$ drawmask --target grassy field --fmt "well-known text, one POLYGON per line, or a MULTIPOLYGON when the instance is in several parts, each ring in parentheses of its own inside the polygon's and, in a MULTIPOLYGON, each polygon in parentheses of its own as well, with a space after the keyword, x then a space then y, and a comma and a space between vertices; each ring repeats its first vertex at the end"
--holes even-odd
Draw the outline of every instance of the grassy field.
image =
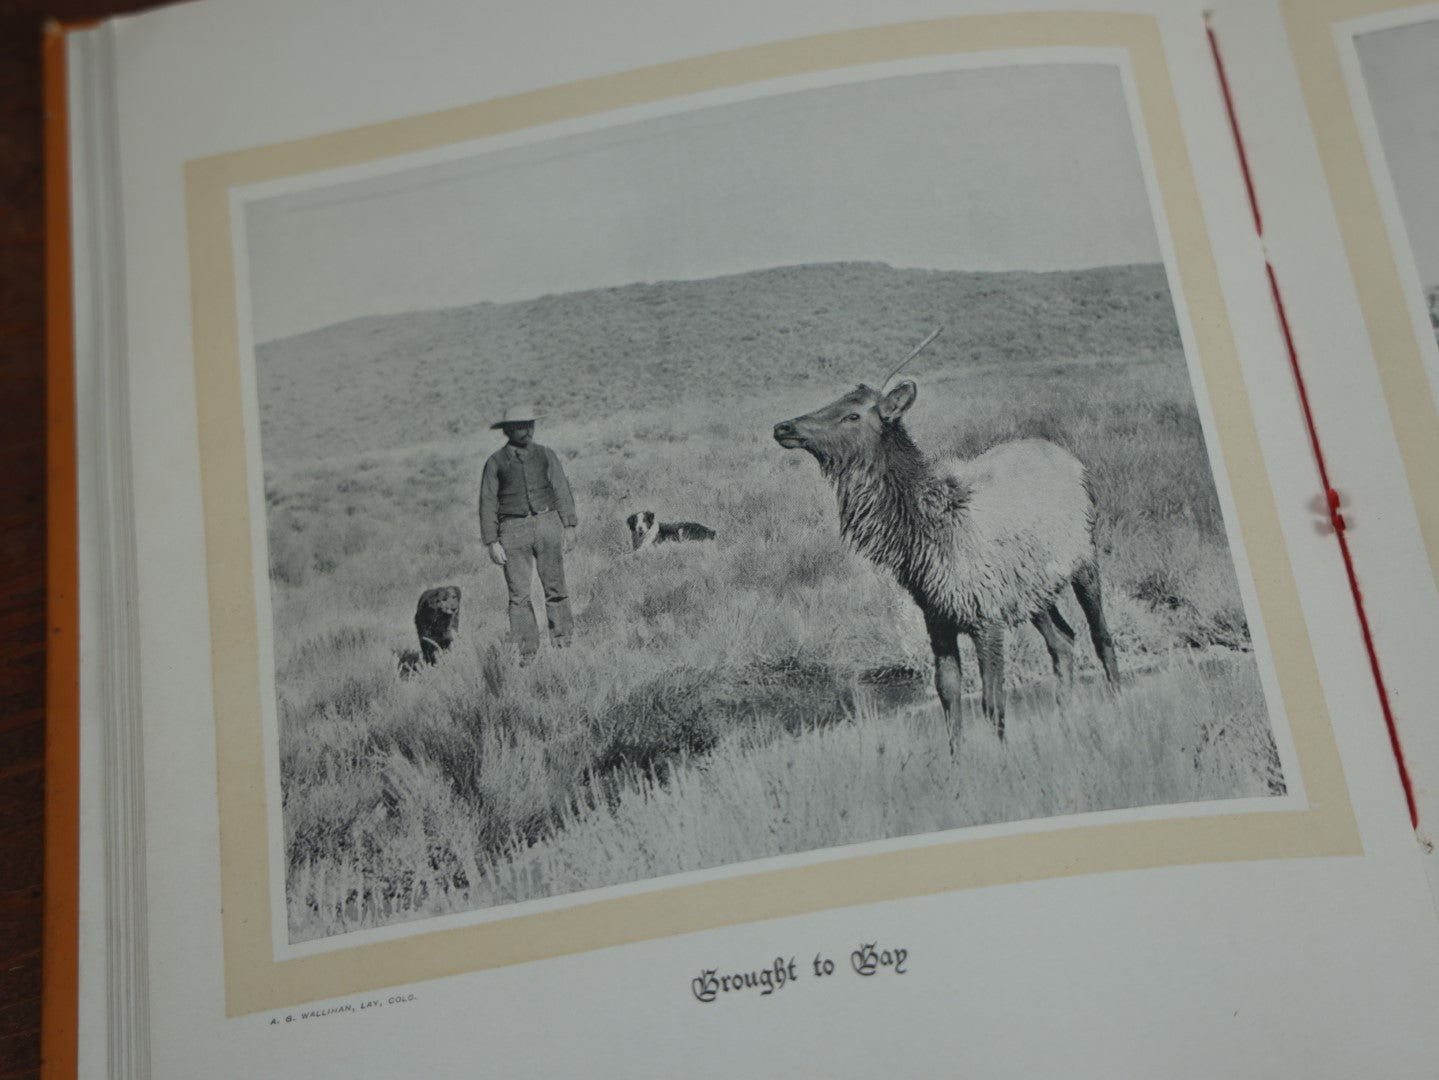
MULTIPOLYGON (((918 613, 898 588, 840 542, 833 497, 808 456, 780 451, 769 435, 774 422, 825 403, 892 354, 903 327, 886 326, 816 370, 801 347, 789 378, 776 368, 763 393, 737 386, 722 370, 694 368, 703 391, 677 402, 631 389, 584 409, 556 409, 537 434, 564 459, 582 517, 578 548, 566 562, 580 632, 576 647, 519 669, 504 643, 504 583, 479 546, 474 505, 479 466, 498 440, 476 421, 454 436, 425 423, 425 397, 381 414, 358 392, 307 424, 285 428, 271 409, 264 436, 291 939, 300 940, 406 919, 801 850, 977 824, 1114 808, 1275 793, 1284 790, 1181 351, 1131 311, 1138 270, 1047 276, 990 275, 994 289, 1019 288, 1020 300, 1050 291, 1119 313, 1114 352, 1065 356, 1041 349, 1054 319, 1037 319, 1038 339, 1023 338, 1008 321, 966 330, 963 350, 923 357, 910 429, 929 451, 968 454, 1011 435, 1044 435, 1066 444, 1089 464, 1100 509, 1098 533, 1107 609, 1127 684, 1118 698, 1087 688, 1098 667, 1086 641, 1075 653, 1084 684, 1058 706, 1041 641, 1028 626, 1010 633, 1011 738, 1001 747, 972 706, 959 759, 952 759, 929 688, 929 652, 918 613), (438 666, 402 680, 396 658, 414 644, 411 620, 419 592, 439 583, 463 588, 463 637, 438 666), (718 528, 718 542, 630 553, 622 518, 641 508, 718 528), (376 449, 354 452, 315 433, 368 425, 376 449), (1006 339, 1006 351, 983 348, 981 331, 1006 339)), ((585 367, 565 387, 603 382, 585 367)), ((965 296, 976 275, 952 275, 965 296)))

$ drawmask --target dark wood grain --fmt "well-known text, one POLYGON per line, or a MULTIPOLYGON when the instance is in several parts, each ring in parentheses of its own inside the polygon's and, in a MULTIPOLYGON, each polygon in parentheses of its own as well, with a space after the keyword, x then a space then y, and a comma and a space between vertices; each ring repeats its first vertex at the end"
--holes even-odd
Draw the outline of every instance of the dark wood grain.
POLYGON ((49 3, 0 0, 0 1080, 36 1077, 39 1069, 43 808, 45 593, 45 496, 44 242, 40 41, 44 18, 86 19, 146 6, 133 0, 49 3))

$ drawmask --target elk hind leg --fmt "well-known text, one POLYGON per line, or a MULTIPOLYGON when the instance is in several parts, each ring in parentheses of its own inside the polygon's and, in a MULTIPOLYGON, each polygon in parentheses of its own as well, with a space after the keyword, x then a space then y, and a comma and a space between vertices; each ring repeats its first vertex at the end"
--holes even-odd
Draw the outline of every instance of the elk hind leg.
POLYGON ((981 684, 983 712, 995 725, 998 736, 1002 741, 1005 733, 1004 720, 1005 711, 1004 668, 1004 627, 999 624, 991 624, 975 632, 973 637, 976 648, 981 684))
POLYGON ((1112 685, 1118 685, 1119 679, 1113 642, 1103 612, 1100 580, 1096 563, 1091 559, 1082 564, 1072 579, 1073 589, 1087 620, 1096 654, 1103 668, 1107 681, 1112 685))
POLYGON ((1073 683, 1073 644, 1076 634, 1053 603, 1044 610, 1035 612, 1030 620, 1041 635, 1046 645, 1056 678, 1056 699, 1061 692, 1061 688, 1073 683))
POLYGON ((926 623, 934 658, 934 674, 936 690, 940 699, 948 728, 951 752, 957 750, 961 725, 961 668, 957 627, 946 619, 925 615, 926 623))

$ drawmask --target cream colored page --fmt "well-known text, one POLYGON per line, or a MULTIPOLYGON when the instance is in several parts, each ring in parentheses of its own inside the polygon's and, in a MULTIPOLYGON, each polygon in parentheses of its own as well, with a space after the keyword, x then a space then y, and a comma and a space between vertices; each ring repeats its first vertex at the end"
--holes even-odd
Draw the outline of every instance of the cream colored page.
MULTIPOLYGON (((944 59, 987 46, 1021 52, 1094 18, 953 24, 944 50, 933 35, 861 31, 965 10, 851 7, 817 17, 796 7, 711 11, 636 35, 637 12, 576 8, 568 17, 436 8, 433 35, 382 10, 345 16, 354 36, 335 42, 321 12, 286 13, 282 47, 261 83, 238 59, 269 39, 266 9, 210 5, 121 26, 122 68, 120 101, 125 124, 127 254, 132 266, 130 340, 136 420, 144 618, 147 733, 152 732, 149 802, 156 1073, 224 1075, 296 1069, 382 1075, 421 1061, 433 1072, 459 1071, 478 1059, 502 1074, 717 1074, 733 1067, 736 1044, 758 1070, 864 1074, 899 1062, 906 1071, 1051 1072, 1080 1059, 1091 1072, 1152 1072, 1183 1043, 1192 1072, 1360 1069, 1349 1048, 1372 1040, 1393 1047, 1393 1072, 1419 1071, 1434 968, 1432 922, 1331 540, 1316 535, 1307 502, 1314 479, 1293 394, 1274 373, 1283 356, 1257 273, 1260 265, 1198 21, 1188 10, 1145 21, 1154 57, 1173 86, 1180 122, 1144 130, 1148 144, 1179 131, 1200 213, 1164 222, 1160 235, 1200 235, 1200 261, 1170 258, 1190 314, 1180 320, 1241 566, 1269 568, 1247 583, 1291 769, 1284 802, 1170 812, 1163 806, 836 853, 799 853, 749 867, 528 908, 508 934, 504 911, 294 955, 259 879, 275 865, 267 845, 275 790, 258 740, 257 768, 233 769, 234 738, 249 738, 228 689, 243 640, 210 636, 234 614, 203 554, 226 521, 201 503, 215 444, 227 428, 195 424, 197 404, 211 394, 207 297, 234 263, 211 261, 185 216, 185 175, 262 185, 278 177, 251 164, 297 159, 311 172, 355 152, 356 140, 315 138, 386 120, 411 152, 433 150, 454 108, 604 75, 603 92, 627 92, 635 68, 825 33, 846 32, 844 62, 863 69, 874 43, 919 39, 944 59), (752 971, 781 959, 800 973, 778 993, 696 1002, 691 981, 706 970, 752 971), (866 980, 844 969, 864 943, 909 957, 906 974, 866 980), (215 72, 204 93, 175 95, 170 55, 215 72), (1253 1018, 1233 1042, 1194 1035, 1229 1031, 1236 1012, 1253 1018), (429 79, 402 78, 403 63, 422 54, 429 79), (833 983, 807 966, 827 957, 841 968, 833 983), (211 91, 227 101, 223 129, 212 123, 211 91), (1320 976, 1335 966, 1352 973, 1341 987, 1320 976), (1238 348, 1199 349, 1220 331, 1238 348), (237 847, 262 861, 222 865, 237 847), (314 56, 331 58, 317 95, 314 56)), ((728 64, 664 69, 675 92, 752 93, 754 79, 813 78, 834 64, 816 44, 738 53, 728 64)), ((668 98, 620 97, 612 107, 643 108, 668 98)))
MULTIPOLYGON (((1419 207, 1411 242, 1354 39, 1434 18, 1423 5, 1337 3, 1277 8, 1239 5, 1221 10, 1214 23, 1229 70, 1264 221, 1266 248, 1277 273, 1334 486, 1341 492, 1357 573, 1416 802, 1421 843, 1429 848, 1439 811, 1439 734, 1432 705, 1437 685, 1431 645, 1439 631, 1439 595, 1435 589, 1432 518, 1435 508, 1431 446, 1439 434, 1429 370, 1436 351, 1418 254, 1429 244, 1419 207), (1300 109, 1308 122, 1293 123, 1300 109)), ((1401 94, 1382 99, 1389 122, 1399 130, 1424 118, 1407 109, 1401 94)), ((1410 135, 1395 151, 1423 154, 1410 135)))

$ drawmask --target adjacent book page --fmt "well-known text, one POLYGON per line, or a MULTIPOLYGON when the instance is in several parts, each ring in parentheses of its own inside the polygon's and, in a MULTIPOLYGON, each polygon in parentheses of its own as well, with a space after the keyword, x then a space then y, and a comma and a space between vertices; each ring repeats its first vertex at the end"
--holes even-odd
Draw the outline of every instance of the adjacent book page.
POLYGON ((732 5, 660 24, 622 3, 499 13, 435 0, 422 23, 376 4, 187 6, 94 32, 114 56, 137 514, 154 1072, 160 1076, 494 1071, 502 1075, 941 1072, 1268 1073, 1422 1075, 1434 1052, 1439 938, 1334 543, 1313 528, 1314 474, 1199 13, 1185 6, 976 14, 959 5, 732 5))
MULTIPOLYGON (((1421 843, 1431 852, 1439 807, 1439 731, 1432 704, 1439 685, 1431 644, 1439 633, 1439 488, 1434 463, 1439 452, 1439 348, 1432 305, 1439 257, 1438 145, 1431 109, 1439 66, 1439 6, 1387 1, 1386 0, 1221 7, 1216 26, 1232 80, 1265 225, 1266 243, 1296 330, 1298 352, 1335 482, 1344 497, 1349 539, 1412 786, 1421 843), (1297 109, 1303 109, 1309 124, 1292 122, 1297 109), (1273 50, 1274 37, 1282 36, 1285 48, 1273 50)), ((1431 859, 1431 875, 1439 883, 1439 863, 1431 859)))

